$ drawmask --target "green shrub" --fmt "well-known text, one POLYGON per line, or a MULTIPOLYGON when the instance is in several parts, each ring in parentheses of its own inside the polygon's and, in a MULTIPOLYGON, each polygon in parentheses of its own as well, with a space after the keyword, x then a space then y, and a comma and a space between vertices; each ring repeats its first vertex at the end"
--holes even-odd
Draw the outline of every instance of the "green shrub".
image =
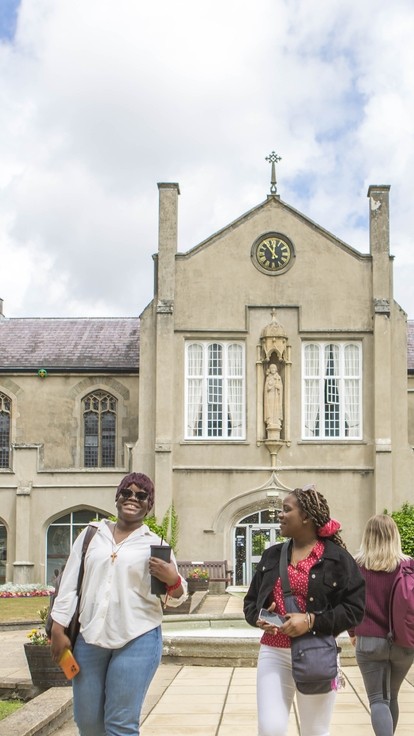
POLYGON ((163 537, 163 530, 162 526, 158 524, 155 516, 147 516, 145 519, 145 523, 149 528, 149 529, 160 537, 163 537))
POLYGON ((391 516, 397 525, 400 533, 403 553, 414 557, 414 505, 407 502, 405 502, 402 506, 401 510, 391 513, 391 516))

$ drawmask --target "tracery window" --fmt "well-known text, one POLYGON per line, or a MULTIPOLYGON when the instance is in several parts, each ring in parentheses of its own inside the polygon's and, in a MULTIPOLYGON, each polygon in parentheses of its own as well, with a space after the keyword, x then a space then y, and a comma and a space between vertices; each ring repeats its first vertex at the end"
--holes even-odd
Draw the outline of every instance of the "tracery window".
POLYGON ((0 468, 10 468, 10 443, 11 421, 11 400, 4 394, 0 392, 0 468))
POLYGON ((85 397, 83 403, 84 447, 84 467, 114 467, 116 463, 116 423, 117 401, 112 395, 101 390, 97 390, 85 397))
POLYGON ((321 343, 305 343, 303 350, 303 438, 308 439, 362 439, 362 351, 360 343, 321 343))
POLYGON ((244 344, 229 342, 193 342, 186 345, 186 426, 185 435, 187 439, 242 439, 245 434, 245 391, 244 344))

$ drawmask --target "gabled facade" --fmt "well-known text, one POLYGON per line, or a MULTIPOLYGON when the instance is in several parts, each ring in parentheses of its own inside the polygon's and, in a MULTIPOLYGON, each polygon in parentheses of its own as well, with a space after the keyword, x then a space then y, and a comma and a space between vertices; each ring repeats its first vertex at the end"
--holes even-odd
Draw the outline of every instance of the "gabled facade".
POLYGON ((351 549, 357 548, 365 521, 373 513, 398 507, 410 496, 414 462, 407 434, 406 315, 393 300, 392 258, 389 247, 389 186, 374 186, 369 188, 370 228, 370 253, 360 254, 286 204, 275 195, 187 253, 177 253, 177 207, 179 191, 177 184, 160 184, 159 250, 156 265, 157 295, 141 316, 140 416, 145 418, 134 453, 134 466, 141 467, 156 479, 157 511, 164 512, 173 501, 180 520, 180 556, 188 559, 234 559, 238 583, 248 580, 264 539, 272 542, 277 532, 272 526, 272 504, 278 506, 287 490, 313 482, 327 495, 334 515, 342 521, 345 537, 351 549), (280 407, 273 421, 267 421, 267 379, 271 370, 278 375, 280 407))
POLYGON ((393 298, 392 260, 389 242, 389 186, 373 186, 369 188, 370 250, 362 255, 271 193, 264 202, 186 253, 180 253, 177 241, 178 184, 160 184, 159 249, 154 259, 156 293, 139 320, 62 320, 0 319, 0 552, 0 580, 49 581, 63 562, 79 529, 96 514, 114 513, 114 490, 121 477, 132 468, 150 474, 156 486, 155 514, 160 520, 173 503, 180 522, 178 558, 196 560, 230 560, 238 584, 247 583, 264 546, 277 540, 277 511, 287 491, 313 482, 328 498, 333 516, 341 520, 344 536, 351 552, 357 548, 366 519, 373 513, 396 509, 412 497, 414 426, 414 326, 393 298))

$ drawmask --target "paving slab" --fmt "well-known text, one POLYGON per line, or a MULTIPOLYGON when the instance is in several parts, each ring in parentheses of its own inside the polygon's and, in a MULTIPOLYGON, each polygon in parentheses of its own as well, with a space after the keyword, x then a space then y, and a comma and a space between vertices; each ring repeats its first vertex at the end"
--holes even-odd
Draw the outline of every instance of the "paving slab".
MULTIPOLYGON (((256 667, 221 667, 166 663, 160 666, 149 689, 142 714, 141 736, 235 736, 253 736, 257 731, 256 702, 256 667)), ((0 723, 0 736, 46 736, 53 733, 57 736, 79 736, 71 714, 72 699, 70 687, 50 689, 30 702, 22 709, 0 723), (28 715, 37 721, 36 728, 29 730, 28 715), (51 726, 52 714, 58 716, 51 726)), ((359 667, 346 665, 343 669, 346 683, 345 688, 338 693, 331 726, 331 736, 372 736, 368 703, 359 667)), ((16 684, 30 686, 31 682, 23 647, 27 637, 27 630, 9 631, 0 631, 1 658, 0 663, 0 684, 8 684, 11 688, 16 684)), ((412 736, 414 732, 414 666, 403 684, 400 694, 400 719, 396 736, 412 736)), ((209 613, 236 613, 241 610, 242 600, 225 596, 207 596, 209 613)), ((297 714, 295 704, 289 720, 288 736, 299 736, 297 714)))

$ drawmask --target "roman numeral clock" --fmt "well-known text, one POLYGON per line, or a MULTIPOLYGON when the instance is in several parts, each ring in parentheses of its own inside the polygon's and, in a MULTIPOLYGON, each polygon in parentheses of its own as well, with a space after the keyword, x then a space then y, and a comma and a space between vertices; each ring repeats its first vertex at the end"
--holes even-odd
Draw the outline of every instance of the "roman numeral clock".
POLYGON ((251 251, 251 258, 255 266, 261 271, 267 274, 273 275, 277 275, 286 271, 292 266, 295 258, 295 253, 292 241, 286 236, 280 233, 271 232, 258 237, 253 244, 251 251))

